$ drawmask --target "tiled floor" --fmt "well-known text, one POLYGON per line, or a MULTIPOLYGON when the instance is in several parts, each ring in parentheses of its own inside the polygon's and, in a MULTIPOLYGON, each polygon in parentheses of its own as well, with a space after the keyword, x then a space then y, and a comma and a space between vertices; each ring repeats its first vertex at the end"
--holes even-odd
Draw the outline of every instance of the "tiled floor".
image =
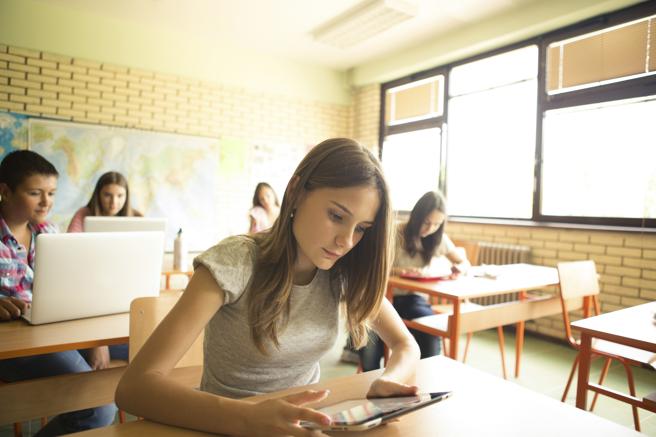
MULTIPOLYGON (((559 400, 576 353, 565 345, 526 335, 520 378, 510 380, 559 400)), ((487 331, 474 335, 467 363, 475 367, 501 377, 500 355, 497 340, 496 331, 487 331)), ((333 349, 321 361, 323 379, 353 374, 356 370, 356 365, 343 363, 339 361, 345 339, 342 334, 333 349)), ((625 404, 606 397, 600 397, 595 410, 596 414, 631 428, 633 424, 631 409, 625 404)), ((634 369, 634 375, 638 394, 656 392, 656 372, 643 369, 634 369)), ((606 384, 617 389, 626 390, 626 376, 620 364, 612 364, 606 384)), ((639 409, 642 432, 649 436, 656 437, 656 414, 639 409)), ((514 373, 514 335, 510 332, 506 332, 506 356, 509 374, 514 373)), ((11 426, 2 426, 0 430, 0 437, 14 436, 11 426)), ((568 397, 568 403, 574 404, 575 392, 575 382, 568 397)), ((597 377, 601 363, 599 360, 593 368, 592 376, 597 377)), ((39 428, 35 420, 32 424, 33 433, 39 428)), ((29 424, 25 424, 25 436, 32 435, 27 428, 29 424)))

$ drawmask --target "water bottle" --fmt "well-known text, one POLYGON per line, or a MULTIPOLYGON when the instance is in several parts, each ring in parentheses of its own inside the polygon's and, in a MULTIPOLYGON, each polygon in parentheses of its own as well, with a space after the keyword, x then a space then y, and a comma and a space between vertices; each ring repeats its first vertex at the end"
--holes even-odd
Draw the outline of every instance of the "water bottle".
POLYGON ((180 228, 174 241, 174 251, 173 264, 174 270, 186 272, 188 268, 188 257, 186 245, 184 238, 183 237, 182 230, 180 228))

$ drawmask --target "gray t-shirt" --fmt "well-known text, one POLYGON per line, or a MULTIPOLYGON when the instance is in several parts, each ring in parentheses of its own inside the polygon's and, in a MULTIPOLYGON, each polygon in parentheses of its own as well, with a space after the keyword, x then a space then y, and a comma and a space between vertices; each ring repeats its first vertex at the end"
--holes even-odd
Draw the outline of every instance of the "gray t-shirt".
POLYGON ((318 360, 334 345, 338 330, 339 292, 331 288, 328 271, 318 270, 310 284, 292 287, 289 321, 285 329, 279 333, 279 350, 265 338, 265 345, 268 355, 261 354, 252 341, 249 324, 246 287, 252 274, 257 248, 254 242, 246 236, 234 236, 226 239, 197 257, 194 261, 194 266, 203 265, 209 270, 225 294, 225 303, 210 320, 205 328, 204 347, 204 367, 200 390, 232 398, 239 398, 318 382, 320 372, 318 360))

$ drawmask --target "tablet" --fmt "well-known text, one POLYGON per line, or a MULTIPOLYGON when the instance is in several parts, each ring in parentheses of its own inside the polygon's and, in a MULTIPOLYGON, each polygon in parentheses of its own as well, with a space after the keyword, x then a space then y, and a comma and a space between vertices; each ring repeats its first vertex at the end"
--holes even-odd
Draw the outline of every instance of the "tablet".
POLYGON ((414 396, 402 397, 380 398, 347 400, 333 405, 318 409, 320 411, 331 416, 332 421, 331 425, 321 425, 310 422, 301 422, 302 427, 332 431, 354 431, 370 429, 392 419, 440 401, 450 396, 452 391, 419 394, 414 396))

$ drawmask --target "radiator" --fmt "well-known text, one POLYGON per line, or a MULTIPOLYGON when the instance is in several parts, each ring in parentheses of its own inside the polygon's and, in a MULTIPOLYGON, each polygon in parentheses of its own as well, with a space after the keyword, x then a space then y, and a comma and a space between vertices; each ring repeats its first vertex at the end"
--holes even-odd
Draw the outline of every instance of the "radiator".
MULTIPOLYGON (((523 245, 517 245, 488 242, 479 242, 478 264, 497 265, 523 263, 528 263, 530 256, 530 247, 523 245)), ((490 305, 517 300, 518 298, 518 293, 509 293, 509 294, 490 296, 472 299, 473 302, 483 305, 490 305)))

